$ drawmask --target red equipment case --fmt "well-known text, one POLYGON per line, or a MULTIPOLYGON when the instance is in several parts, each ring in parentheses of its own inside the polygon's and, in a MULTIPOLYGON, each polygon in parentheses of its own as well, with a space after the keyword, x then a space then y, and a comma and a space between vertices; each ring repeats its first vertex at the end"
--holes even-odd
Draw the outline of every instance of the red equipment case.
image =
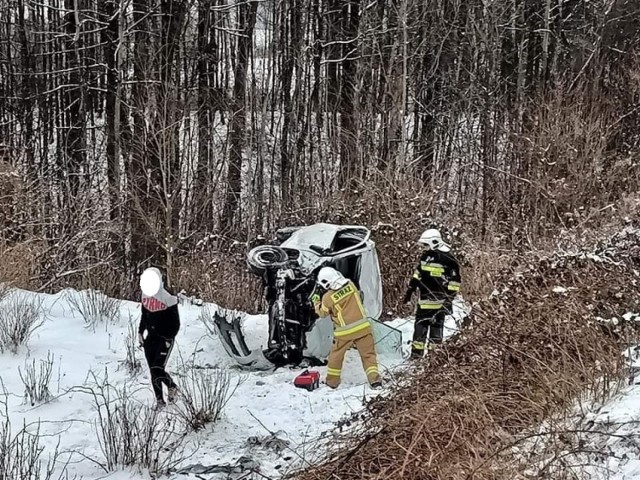
POLYGON ((320 383, 320 374, 316 371, 312 371, 306 370, 303 372, 294 379, 294 385, 299 388, 303 388, 309 390, 307 391, 312 391, 319 387, 320 383))

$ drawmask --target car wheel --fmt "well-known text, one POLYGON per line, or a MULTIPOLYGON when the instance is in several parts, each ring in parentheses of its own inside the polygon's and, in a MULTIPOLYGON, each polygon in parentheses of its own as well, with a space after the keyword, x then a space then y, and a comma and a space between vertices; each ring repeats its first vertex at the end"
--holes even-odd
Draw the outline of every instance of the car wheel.
POLYGON ((247 255, 247 263, 252 272, 257 275, 263 275, 267 269, 276 269, 281 268, 287 265, 289 258, 285 250, 279 247, 266 245, 253 248, 247 255))

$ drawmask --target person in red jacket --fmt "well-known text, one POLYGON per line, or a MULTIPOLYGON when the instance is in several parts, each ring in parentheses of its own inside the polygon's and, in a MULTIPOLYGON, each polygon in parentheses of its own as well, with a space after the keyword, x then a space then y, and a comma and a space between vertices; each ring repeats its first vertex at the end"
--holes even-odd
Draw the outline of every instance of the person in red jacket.
POLYGON ((150 370, 152 387, 157 400, 158 407, 163 407, 167 403, 164 398, 163 385, 167 387, 168 393, 167 398, 169 402, 173 401, 177 393, 177 386, 165 369, 180 328, 180 322, 177 297, 166 290, 162 278, 161 272, 155 268, 149 268, 142 273, 140 280, 142 295, 141 304, 142 312, 139 327, 139 341, 144 350, 145 356, 150 370))

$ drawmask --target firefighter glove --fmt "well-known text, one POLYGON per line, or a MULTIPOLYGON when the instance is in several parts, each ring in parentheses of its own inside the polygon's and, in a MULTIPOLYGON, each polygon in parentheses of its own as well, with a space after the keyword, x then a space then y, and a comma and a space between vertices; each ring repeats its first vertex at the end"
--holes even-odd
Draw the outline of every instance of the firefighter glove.
POLYGON ((443 307, 448 314, 451 314, 453 311, 451 298, 444 301, 443 307))
POLYGON ((316 304, 320 302, 321 300, 321 299, 320 295, 316 293, 311 296, 311 299, 312 303, 316 304))

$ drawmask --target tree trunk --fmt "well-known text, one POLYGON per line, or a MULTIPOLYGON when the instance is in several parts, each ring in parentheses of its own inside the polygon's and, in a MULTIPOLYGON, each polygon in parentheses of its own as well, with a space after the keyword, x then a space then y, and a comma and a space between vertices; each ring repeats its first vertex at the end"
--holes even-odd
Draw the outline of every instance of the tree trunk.
POLYGON ((339 181, 340 187, 348 187, 357 176, 358 170, 358 155, 357 146, 358 124, 356 113, 356 86, 358 76, 356 58, 358 50, 358 32, 360 16, 359 5, 359 0, 343 1, 343 16, 346 20, 345 36, 347 41, 343 45, 342 56, 343 60, 342 69, 342 83, 340 106, 341 104, 340 139, 341 165, 339 181))
POLYGON ((193 201, 194 208, 190 209, 194 227, 207 231, 213 228, 213 194, 211 181, 213 177, 212 164, 211 132, 216 110, 212 93, 217 69, 217 46, 215 42, 215 31, 213 27, 213 13, 211 9, 212 0, 199 0, 198 7, 198 154, 198 163, 196 175, 196 184, 193 201))
POLYGON ((327 48, 327 58, 328 62, 327 67, 327 107, 330 112, 335 113, 338 108, 339 94, 340 89, 338 69, 341 50, 339 42, 342 38, 341 15, 341 5, 345 0, 327 0, 326 23, 326 40, 329 44, 327 48))
POLYGON ((119 204, 120 172, 119 147, 119 116, 116 112, 118 108, 117 94, 119 89, 118 66, 116 57, 117 53, 117 43, 119 39, 119 22, 118 7, 114 0, 105 0, 99 3, 103 17, 108 25, 101 30, 101 41, 104 46, 103 54, 105 59, 106 67, 105 121, 106 135, 107 177, 110 202, 110 213, 111 221, 117 222, 121 217, 121 210, 119 204))
POLYGON ((160 251, 151 240, 151 235, 144 217, 150 216, 152 210, 146 173, 146 168, 151 156, 146 133, 146 106, 150 99, 149 91, 151 87, 145 85, 145 80, 153 81, 152 69, 153 61, 149 48, 151 39, 149 15, 151 11, 147 0, 132 0, 133 20, 135 26, 133 60, 133 81, 131 91, 131 114, 133 122, 131 140, 127 147, 130 152, 128 158, 128 208, 131 237, 131 257, 128 262, 130 267, 139 267, 140 263, 149 258, 159 260, 160 251))
POLYGON ((224 234, 230 234, 236 225, 239 214, 243 160, 242 156, 245 136, 246 118, 246 81, 249 58, 252 48, 253 33, 258 2, 253 0, 238 5, 238 29, 241 33, 237 40, 236 49, 236 61, 234 71, 234 77, 233 96, 230 103, 232 116, 230 128, 228 136, 229 142, 228 169, 224 205, 221 220, 221 229, 224 234))
POLYGON ((81 64, 80 55, 83 37, 81 31, 82 27, 78 21, 80 13, 76 0, 65 0, 65 8, 67 12, 65 16, 66 60, 68 75, 68 84, 64 101, 67 112, 62 141, 64 146, 64 156, 65 160, 62 172, 65 185, 65 193, 63 210, 69 214, 67 219, 73 226, 76 212, 73 203, 77 200, 80 189, 80 181, 81 169, 84 165, 86 149, 84 138, 85 110, 84 85, 82 85, 81 64))

